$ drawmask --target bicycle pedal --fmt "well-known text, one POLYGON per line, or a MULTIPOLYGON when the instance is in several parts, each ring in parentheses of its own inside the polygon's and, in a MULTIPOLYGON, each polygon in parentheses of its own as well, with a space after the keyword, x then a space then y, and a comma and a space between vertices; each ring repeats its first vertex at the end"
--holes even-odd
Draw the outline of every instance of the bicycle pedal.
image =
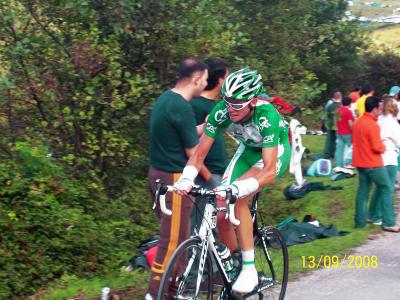
POLYGON ((259 282, 264 282, 268 281, 269 282, 273 282, 273 278, 269 276, 265 276, 263 273, 259 272, 258 274, 258 278, 259 282))
POLYGON ((272 277, 268 277, 263 275, 264 274, 259 274, 259 278, 258 276, 259 282, 256 288, 257 289, 256 292, 259 293, 262 291, 275 285, 275 282, 272 277))

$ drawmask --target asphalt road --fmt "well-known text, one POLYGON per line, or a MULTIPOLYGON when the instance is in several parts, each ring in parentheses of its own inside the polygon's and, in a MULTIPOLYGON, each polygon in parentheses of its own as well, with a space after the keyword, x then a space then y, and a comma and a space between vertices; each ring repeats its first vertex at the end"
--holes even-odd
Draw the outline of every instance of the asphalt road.
MULTIPOLYGON (((348 259, 339 269, 319 269, 302 276, 299 280, 289 283, 285 300, 360 300, 374 300, 378 299, 387 300, 396 300, 400 299, 400 233, 391 233, 385 232, 375 239, 369 241, 365 244, 351 251, 352 256, 377 256, 378 260, 378 268, 348 268, 348 259)), ((400 225, 400 212, 397 215, 397 221, 400 225)), ((355 261, 351 266, 355 265, 355 261)))

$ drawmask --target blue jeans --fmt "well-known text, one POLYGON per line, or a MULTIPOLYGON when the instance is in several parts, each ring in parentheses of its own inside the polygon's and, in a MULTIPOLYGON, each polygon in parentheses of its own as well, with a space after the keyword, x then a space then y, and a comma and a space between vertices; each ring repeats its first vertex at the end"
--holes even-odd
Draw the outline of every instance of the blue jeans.
POLYGON ((344 161, 344 151, 346 146, 349 147, 352 145, 351 140, 351 134, 337 134, 336 139, 335 161, 335 166, 342 167, 346 164, 351 163, 348 161, 344 161))

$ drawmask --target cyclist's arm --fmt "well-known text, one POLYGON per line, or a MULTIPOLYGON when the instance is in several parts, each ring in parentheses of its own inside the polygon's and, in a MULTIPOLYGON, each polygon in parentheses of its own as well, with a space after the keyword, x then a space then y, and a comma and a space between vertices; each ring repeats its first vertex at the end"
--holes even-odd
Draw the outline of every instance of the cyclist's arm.
POLYGON ((208 116, 210 115, 207 115, 204 120, 204 122, 196 126, 196 128, 198 136, 201 136, 204 132, 206 128, 207 120, 208 122, 208 116))
POLYGON ((201 137, 198 146, 190 157, 187 166, 193 166, 199 171, 205 159, 221 129, 226 127, 229 123, 228 113, 226 108, 223 102, 219 102, 213 109, 210 113, 205 119, 205 124, 204 132, 201 137))
POLYGON ((272 184, 275 181, 276 177, 276 167, 278 152, 278 148, 276 145, 275 147, 263 148, 262 151, 262 155, 264 166, 264 168, 259 171, 254 177, 259 182, 259 186, 262 187, 272 184))
POLYGON ((203 134, 205 129, 206 124, 205 122, 196 126, 197 135, 200 136, 203 134))
POLYGON ((266 185, 270 185, 275 181, 276 175, 276 166, 278 158, 279 133, 280 131, 279 127, 286 127, 285 123, 275 109, 264 110, 266 111, 262 111, 259 119, 260 121, 261 133, 263 138, 262 147, 262 152, 263 168, 261 169, 254 167, 247 172, 238 180, 234 181, 231 185, 233 186, 233 190, 239 198, 245 197, 256 192, 266 185))
POLYGON ((204 144, 203 140, 205 135, 203 135, 200 139, 200 140, 199 144, 195 147, 191 148, 185 148, 186 155, 189 157, 189 161, 187 162, 187 166, 190 165, 195 166, 198 171, 199 169, 199 173, 203 178, 206 182, 210 180, 212 175, 208 168, 204 165, 204 161, 207 154, 214 140, 215 139, 213 139, 209 137, 207 138, 212 139, 211 143, 208 148, 204 145, 202 145, 202 143, 204 144), (201 153, 199 153, 199 149, 201 146, 201 153), (202 153, 206 150, 205 154, 202 153))
POLYGON ((276 166, 278 150, 277 146, 272 147, 262 148, 262 154, 264 167, 261 169, 254 167, 249 169, 245 174, 240 177, 240 179, 233 182, 232 185, 237 191, 237 195, 241 198, 254 193, 258 191, 263 187, 267 185, 271 185, 275 181, 276 175, 276 166))
POLYGON ((212 138, 204 134, 200 137, 200 141, 198 145, 194 150, 191 155, 187 164, 187 166, 193 166, 198 170, 204 166, 204 161, 211 147, 214 142, 214 138, 212 138))
POLYGON ((185 194, 190 191, 194 180, 199 173, 207 180, 209 175, 204 170, 204 161, 215 139, 218 135, 221 129, 227 127, 229 124, 229 119, 227 110, 223 102, 219 102, 211 112, 207 120, 206 127, 203 134, 200 139, 198 146, 194 148, 186 165, 179 179, 174 185, 176 192, 185 194))
POLYGON ((174 184, 174 188, 177 193, 186 195, 190 191, 193 186, 195 177, 199 174, 203 177, 205 181, 209 181, 211 178, 211 174, 208 170, 204 165, 204 160, 210 149, 214 141, 214 139, 204 134, 203 134, 198 145, 196 147, 185 149, 188 156, 190 155, 189 161, 187 163, 178 181, 174 184))

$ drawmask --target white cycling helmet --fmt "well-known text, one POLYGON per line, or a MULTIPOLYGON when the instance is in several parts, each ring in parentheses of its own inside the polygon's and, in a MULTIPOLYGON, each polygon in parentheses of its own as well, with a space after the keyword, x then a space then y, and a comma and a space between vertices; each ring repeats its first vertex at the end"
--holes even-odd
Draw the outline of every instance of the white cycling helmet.
POLYGON ((260 74, 255 70, 251 70, 247 67, 228 75, 223 84, 221 92, 223 96, 231 99, 238 100, 248 101, 256 97, 261 94, 263 85, 262 78, 260 74))

